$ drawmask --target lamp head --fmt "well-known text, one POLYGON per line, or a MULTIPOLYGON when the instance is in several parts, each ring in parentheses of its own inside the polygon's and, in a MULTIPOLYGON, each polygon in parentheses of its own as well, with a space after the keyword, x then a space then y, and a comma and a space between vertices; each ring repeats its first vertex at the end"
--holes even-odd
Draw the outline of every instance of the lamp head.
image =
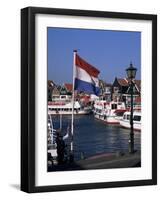
POLYGON ((130 65, 126 70, 127 75, 128 79, 132 79, 130 80, 135 79, 137 68, 133 67, 133 65, 131 61, 130 65))

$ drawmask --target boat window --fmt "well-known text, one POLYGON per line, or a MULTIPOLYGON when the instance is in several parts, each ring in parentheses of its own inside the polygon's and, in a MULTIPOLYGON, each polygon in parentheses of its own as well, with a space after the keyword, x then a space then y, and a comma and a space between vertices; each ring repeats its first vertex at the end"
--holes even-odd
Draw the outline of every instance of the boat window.
POLYGON ((124 114, 123 119, 126 119, 126 115, 125 116, 124 114))
POLYGON ((134 116, 133 120, 136 121, 141 121, 141 116, 137 115, 134 115, 134 116))
POLYGON ((117 109, 117 104, 112 104, 111 107, 111 109, 117 109))
POLYGON ((65 99, 67 97, 65 96, 61 96, 61 99, 65 99))
POLYGON ((130 115, 127 115, 127 119, 130 120, 130 115))

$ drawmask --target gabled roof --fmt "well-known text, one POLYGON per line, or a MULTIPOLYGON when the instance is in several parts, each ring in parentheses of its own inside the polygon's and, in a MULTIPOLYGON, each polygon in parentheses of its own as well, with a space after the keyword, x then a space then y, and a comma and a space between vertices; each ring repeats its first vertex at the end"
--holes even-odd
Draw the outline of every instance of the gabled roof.
POLYGON ((56 85, 52 80, 48 80, 48 84, 47 82, 48 86, 48 87, 52 87, 56 85))
MULTIPOLYGON (((118 78, 116 77, 113 83, 113 86, 116 87, 121 87, 122 88, 122 92, 128 93, 129 91, 129 80, 126 78, 118 78)), ((136 92, 140 93, 141 91, 141 80, 134 80, 136 92)))
POLYGON ((66 89, 70 92, 72 92, 73 86, 73 84, 67 83, 64 84, 64 85, 66 89))
POLYGON ((54 88, 53 86, 52 95, 60 95, 60 92, 56 86, 54 88))
POLYGON ((128 85, 128 80, 126 78, 122 79, 121 78, 117 78, 118 82, 121 86, 128 86, 129 84, 128 85))
POLYGON ((138 90, 141 91, 141 80, 135 80, 135 83, 138 90))
MULTIPOLYGON (((120 86, 129 86, 129 80, 126 78, 116 78, 114 79, 118 81, 116 82, 118 82, 120 86)), ((135 83, 138 90, 142 89, 141 88, 141 80, 134 80, 134 84, 135 83)))

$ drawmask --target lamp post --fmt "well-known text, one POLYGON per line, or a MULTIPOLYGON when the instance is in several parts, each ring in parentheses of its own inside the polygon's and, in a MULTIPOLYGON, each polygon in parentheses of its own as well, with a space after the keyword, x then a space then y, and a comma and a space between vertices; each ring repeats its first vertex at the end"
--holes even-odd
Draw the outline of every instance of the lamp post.
POLYGON ((133 67, 132 63, 130 63, 130 65, 126 70, 128 79, 129 79, 130 90, 131 102, 131 106, 130 104, 131 108, 130 121, 130 130, 129 145, 129 153, 134 153, 134 137, 133 122, 133 95, 134 81, 136 74, 137 68, 133 67))

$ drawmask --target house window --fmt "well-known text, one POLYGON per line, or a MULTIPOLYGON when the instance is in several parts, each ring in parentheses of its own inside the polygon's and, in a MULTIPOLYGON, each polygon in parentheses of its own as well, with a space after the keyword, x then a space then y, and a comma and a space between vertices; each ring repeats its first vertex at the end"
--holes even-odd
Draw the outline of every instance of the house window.
POLYGON ((119 88, 118 87, 114 87, 114 93, 118 93, 119 92, 119 88))
POLYGON ((110 94, 111 90, 110 87, 106 87, 105 90, 106 93, 110 94))

